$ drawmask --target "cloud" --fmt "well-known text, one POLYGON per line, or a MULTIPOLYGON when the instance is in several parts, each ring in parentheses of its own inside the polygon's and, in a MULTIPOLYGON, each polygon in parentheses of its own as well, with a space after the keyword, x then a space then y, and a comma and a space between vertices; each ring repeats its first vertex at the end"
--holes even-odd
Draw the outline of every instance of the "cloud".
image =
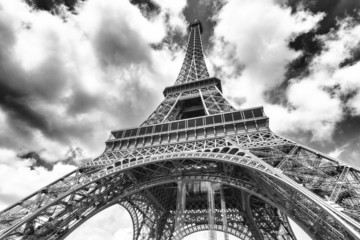
MULTIPOLYGON (((292 62, 287 74, 289 78, 302 76, 307 73, 307 69, 311 60, 323 50, 322 45, 318 38, 319 35, 327 34, 331 31, 339 29, 338 21, 341 21, 349 16, 355 19, 359 20, 358 12, 360 8, 360 2, 356 0, 348 0, 344 1, 340 0, 333 0, 330 5, 329 2, 325 0, 308 1, 288 0, 280 1, 283 5, 290 6, 293 12, 303 9, 310 11, 315 14, 320 13, 325 13, 324 17, 319 21, 318 28, 312 30, 312 31, 301 34, 291 41, 289 45, 292 48, 296 50, 302 50, 303 54, 299 58, 292 62)), ((359 60, 359 55, 350 61, 354 62, 359 60)))
POLYGON ((48 159, 46 158, 46 154, 42 154, 42 151, 36 152, 37 151, 32 151, 24 153, 19 153, 17 156, 22 159, 29 160, 31 161, 30 169, 33 170, 37 167, 41 166, 50 171, 53 170, 54 166, 58 163, 61 163, 67 165, 79 166, 83 163, 91 159, 85 158, 84 158, 82 149, 78 147, 69 147, 68 151, 65 154, 63 158, 55 159, 48 159))
POLYGON ((31 159, 19 160, 17 153, 8 149, 1 148, 0 151, 1 156, 0 163, 0 182, 5 184, 0 184, 0 209, 2 209, 32 193, 68 173, 76 168, 75 166, 66 165, 59 163, 54 165, 52 171, 49 171, 43 167, 35 167, 32 172, 29 167, 33 165, 32 161, 31 159))
POLYGON ((39 10, 35 11, 23 1, 19 0, 10 1, 0 0, 0 144, 1 148, 0 171, 0 181, 8 184, 0 186, 0 206, 4 207, 22 198, 48 183, 71 171, 84 160, 99 155, 104 148, 104 142, 108 138, 110 130, 135 126, 145 119, 163 98, 159 90, 173 83, 185 52, 179 48, 172 49, 165 44, 160 48, 154 49, 152 45, 161 43, 168 33, 169 29, 185 32, 181 9, 185 6, 178 4, 176 8, 168 9, 162 13, 151 17, 144 16, 138 7, 126 1, 90 1, 74 4, 72 12, 59 5, 57 14, 39 10))
POLYGON ((338 158, 344 151, 346 149, 342 148, 338 148, 328 153, 329 156, 334 158, 338 158))
POLYGON ((78 16, 74 16, 78 21, 82 30, 84 31, 95 49, 97 56, 103 64, 125 67, 132 64, 149 63, 151 60, 149 43, 155 43, 160 41, 165 37, 166 29, 161 16, 154 18, 150 21, 142 16, 140 10, 126 1, 119 1, 91 1, 84 5, 78 16))
POLYGON ((49 11, 52 12, 56 12, 57 10, 63 6, 64 6, 67 8, 69 8, 69 10, 74 11, 77 4, 78 4, 79 0, 55 0, 57 1, 51 0, 26 0, 26 1, 28 4, 36 9, 49 11))
POLYGON ((237 101, 245 103, 243 106, 252 106, 265 103, 266 100, 264 96, 265 91, 277 87, 285 80, 284 75, 287 70, 287 65, 301 54, 301 52, 290 49, 288 45, 289 41, 301 33, 306 32, 316 27, 317 22, 322 18, 322 14, 314 15, 304 11, 300 11, 294 14, 291 13, 291 9, 283 7, 272 1, 228 1, 216 17, 217 24, 214 30, 214 47, 211 60, 215 74, 223 78, 226 89, 229 89, 228 95, 235 97, 237 101), (237 23, 235 28, 234 26, 235 21, 237 23))
POLYGON ((351 18, 347 18, 338 23, 340 28, 318 38, 324 46, 323 51, 312 60, 309 66, 309 74, 303 77, 292 79, 286 91, 288 106, 286 111, 289 115, 285 119, 283 114, 278 114, 279 118, 274 120, 279 124, 280 130, 285 131, 285 126, 295 132, 298 130, 311 131, 313 139, 318 141, 325 140, 332 141, 332 136, 338 124, 343 121, 348 113, 355 116, 359 114, 358 108, 360 99, 359 94, 360 84, 355 78, 360 72, 360 67, 359 63, 343 66, 342 62, 349 58, 359 45, 360 29, 360 25, 354 23, 351 18), (290 126, 285 124, 287 121, 290 126), (284 119, 282 122, 280 118, 284 119))
POLYGON ((334 126, 341 118, 340 101, 333 98, 323 90, 321 85, 313 84, 312 80, 304 81, 292 80, 290 85, 283 91, 284 99, 278 104, 273 104, 272 98, 280 97, 269 94, 272 89, 277 89, 287 80, 286 75, 290 63, 299 57, 303 52, 289 48, 289 42, 297 36, 316 28, 318 22, 325 16, 321 14, 313 14, 304 10, 292 13, 291 9, 270 1, 263 2, 257 1, 229 1, 216 18, 218 23, 214 31, 214 47, 211 60, 215 73, 224 79, 224 92, 239 106, 243 108, 264 105, 266 113, 271 117, 271 127, 275 132, 286 133, 306 131, 312 132, 315 140, 328 138, 334 126), (232 27, 234 22, 238 23, 236 28, 232 27))
POLYGON ((339 100, 331 97, 328 93, 324 91, 319 83, 314 83, 312 79, 292 83, 287 90, 287 108, 277 105, 267 105, 266 108, 271 120, 271 127, 277 132, 286 133, 311 132, 311 140, 316 141, 331 141, 332 134, 337 122, 341 120, 342 115, 341 108, 341 104, 339 100))
POLYGON ((359 109, 358 81, 356 79, 359 67, 358 63, 353 61, 359 45, 359 24, 351 16, 338 21, 336 28, 325 34, 317 35, 315 39, 322 49, 318 54, 308 59, 307 69, 301 74, 289 75, 289 71, 295 70, 293 63, 301 59, 304 54, 308 54, 307 49, 293 48, 291 44, 299 35, 317 32, 321 28, 320 24, 327 15, 323 13, 313 13, 303 8, 292 9, 285 4, 281 5, 274 1, 227 1, 219 13, 213 18, 217 23, 214 29, 213 46, 210 52, 210 68, 214 75, 221 78, 225 95, 236 105, 242 108, 263 105, 267 114, 270 118, 270 126, 275 132, 303 142, 319 142, 322 147, 341 143, 333 143, 333 137, 339 125, 348 119, 347 115, 357 116, 359 109))
POLYGON ((185 22, 185 17, 183 13, 184 8, 187 6, 187 0, 182 0, 176 1, 171 2, 166 0, 154 0, 154 2, 160 6, 161 10, 161 14, 164 15, 169 23, 169 26, 172 31, 178 31, 182 33, 182 34, 186 34, 187 24, 186 20, 185 22))
POLYGON ((41 152, 48 159, 62 159, 69 148, 82 148, 85 156, 97 156, 103 149, 104 143, 111 129, 139 124, 151 113, 148 109, 154 109, 162 98, 159 90, 173 83, 185 52, 171 50, 166 45, 156 50, 151 45, 160 43, 167 35, 169 28, 185 32, 186 26, 181 10, 186 6, 185 0, 173 6, 160 1, 157 3, 164 11, 147 19, 136 6, 126 1, 88 1, 73 5, 77 13, 76 16, 63 7, 61 17, 45 11, 34 11, 21 0, 15 1, 0 1, 1 10, 0 25, 0 59, 1 63, 0 74, 0 109, 4 126, 0 141, 10 148, 22 152, 41 152), (5 144, 11 136, 11 144, 5 144), (162 67, 165 61, 168 67, 162 67), (59 153, 54 152, 55 147, 59 153))

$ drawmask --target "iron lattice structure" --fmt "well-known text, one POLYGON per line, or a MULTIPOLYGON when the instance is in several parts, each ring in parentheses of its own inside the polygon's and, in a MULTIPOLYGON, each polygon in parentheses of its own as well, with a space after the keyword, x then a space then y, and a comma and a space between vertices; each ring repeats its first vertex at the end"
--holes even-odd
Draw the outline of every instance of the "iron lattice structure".
POLYGON ((177 240, 197 231, 209 230, 209 239, 216 239, 215 231, 223 231, 227 240, 229 233, 241 239, 267 240, 272 239, 292 240, 296 238, 289 223, 289 217, 314 239, 327 240, 349 240, 360 239, 360 169, 275 134, 269 129, 268 118, 261 107, 236 110, 223 98, 220 79, 210 78, 206 68, 201 42, 201 23, 196 21, 190 25, 190 34, 185 59, 175 85, 165 88, 164 93, 165 99, 143 124, 137 128, 112 131, 104 152, 98 157, 1 212, 0 217, 0 239, 63 239, 88 219, 110 206, 118 203, 128 210, 133 222, 133 239, 177 240))

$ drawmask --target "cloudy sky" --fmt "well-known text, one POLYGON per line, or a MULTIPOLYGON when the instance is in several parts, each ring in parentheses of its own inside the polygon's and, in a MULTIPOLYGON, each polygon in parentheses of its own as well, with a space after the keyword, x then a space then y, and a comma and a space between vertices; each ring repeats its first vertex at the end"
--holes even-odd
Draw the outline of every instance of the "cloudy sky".
MULTIPOLYGON (((76 168, 79 164, 100 154, 111 130, 139 126, 163 99, 162 91, 165 87, 173 84, 181 67, 187 39, 187 24, 197 18, 203 22, 204 29, 203 40, 207 64, 210 74, 222 80, 224 94, 235 107, 244 108, 263 105, 270 120, 270 127, 274 132, 319 150, 350 163, 360 166, 360 79, 360 17, 358 0, 201 0, 151 0, 0 0, 0 210, 53 180, 76 168)), ((122 233, 109 227, 100 229, 114 238, 122 233)))

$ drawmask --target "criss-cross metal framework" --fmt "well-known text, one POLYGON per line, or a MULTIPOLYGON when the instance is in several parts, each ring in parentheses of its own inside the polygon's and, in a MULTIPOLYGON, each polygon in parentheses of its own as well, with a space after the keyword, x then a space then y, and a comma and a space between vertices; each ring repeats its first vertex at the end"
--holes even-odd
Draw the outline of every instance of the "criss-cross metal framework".
POLYGON ((205 62, 202 45, 201 36, 202 31, 202 27, 201 23, 196 19, 189 27, 190 31, 188 42, 187 49, 184 61, 178 76, 176 80, 175 84, 181 84, 198 80, 208 78, 209 76, 205 62))
POLYGON ((201 23, 196 21, 190 25, 190 35, 185 60, 175 85, 165 88, 164 93, 165 99, 140 127, 112 131, 104 152, 98 157, 1 212, 0 217, 0 239, 63 239, 92 216, 115 204, 119 204, 128 210, 133 222, 133 239, 177 240, 195 232, 209 230, 209 239, 216 239, 216 231, 222 231, 226 240, 229 234, 245 240, 265 240, 269 239, 296 240, 288 219, 293 219, 312 239, 327 240, 351 240, 360 239, 360 169, 337 160, 317 151, 274 134, 268 127, 268 118, 261 107, 236 110, 223 98, 220 79, 208 77, 201 45, 201 23))

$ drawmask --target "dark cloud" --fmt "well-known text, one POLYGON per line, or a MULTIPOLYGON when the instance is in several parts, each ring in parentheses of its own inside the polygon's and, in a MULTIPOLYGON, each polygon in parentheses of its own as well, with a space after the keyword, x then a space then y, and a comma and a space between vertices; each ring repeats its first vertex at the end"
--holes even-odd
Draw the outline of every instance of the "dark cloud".
POLYGON ((157 4, 150 0, 130 0, 130 3, 137 6, 140 10, 144 17, 145 16, 147 18, 151 18, 154 16, 158 15, 161 11, 160 6, 157 5, 157 4))
MULTIPOLYGON (((88 0, 25 0, 27 4, 37 10, 40 10, 47 11, 53 14, 58 14, 59 12, 59 8, 60 6, 64 6, 73 13, 77 14, 76 13, 76 9, 78 5, 88 0)), ((144 16, 148 18, 151 18, 156 15, 160 13, 160 7, 154 2, 150 0, 129 0, 131 4, 132 4, 138 7, 143 15, 144 16)))
POLYGON ((36 167, 40 167, 39 166, 46 168, 46 169, 51 171, 52 170, 55 163, 51 163, 51 162, 44 160, 46 159, 41 158, 39 153, 33 151, 25 154, 18 155, 19 158, 24 159, 30 159, 34 161, 30 167, 32 170, 36 167))
POLYGON ((148 45, 142 42, 138 32, 134 31, 127 22, 124 22, 119 18, 118 24, 114 24, 114 19, 104 16, 103 21, 101 24, 102 26, 96 34, 95 43, 99 57, 102 63, 106 66, 115 66, 120 65, 124 66, 133 64, 148 63, 150 62, 150 55, 148 45))
POLYGON ((225 0, 214 0, 216 1, 208 0, 188 0, 188 4, 183 12, 187 22, 191 23, 196 19, 200 20, 203 26, 203 32, 202 37, 203 47, 205 51, 211 48, 213 44, 210 40, 213 34, 216 22, 214 17, 218 14, 225 3, 225 0))
POLYGON ((106 111, 111 112, 114 119, 116 119, 119 125, 115 126, 114 125, 115 129, 125 128, 137 126, 147 119, 150 114, 154 111, 161 102, 163 100, 163 96, 159 94, 159 91, 149 89, 141 83, 140 78, 141 76, 137 77, 136 76, 132 77, 133 81, 129 82, 124 82, 123 90, 120 94, 122 98, 127 100, 122 102, 116 102, 115 99, 113 104, 108 102, 104 107, 106 108, 106 111))
POLYGON ((289 64, 288 71, 286 75, 286 79, 290 79, 296 77, 302 76, 308 74, 307 67, 316 53, 320 52, 322 48, 322 44, 318 38, 316 30, 312 30, 312 31, 302 34, 297 37, 289 43, 289 47, 297 51, 301 51, 302 55, 289 64))
MULTIPOLYGON (((338 22, 347 17, 350 17, 358 21, 360 20, 359 14, 358 12, 360 8, 360 1, 356 0, 321 0, 311 1, 301 0, 303 1, 295 0, 289 0, 289 6, 295 11, 298 9, 299 5, 304 6, 306 10, 308 10, 314 13, 325 13, 324 17, 319 23, 317 28, 311 32, 302 34, 295 38, 289 45, 292 48, 296 50, 300 50, 304 52, 304 56, 299 57, 308 60, 306 61, 301 61, 295 60, 300 64, 294 64, 288 70, 294 73, 293 68, 298 68, 297 74, 304 74, 302 72, 308 65, 310 59, 317 54, 322 51, 322 45, 317 38, 321 35, 326 34, 339 28, 338 22)), ((289 77, 293 77, 297 75, 295 74, 289 74, 289 77)))
POLYGON ((358 11, 360 8, 360 2, 357 0, 314 0, 310 1, 304 0, 289 0, 288 2, 290 7, 292 7, 293 11, 297 10, 299 6, 305 7, 305 9, 310 11, 314 13, 326 13, 325 17, 322 19, 316 32, 318 34, 326 34, 331 30, 337 28, 337 21, 342 19, 348 16, 350 16, 356 19, 359 19, 358 11))
POLYGON ((44 115, 43 115, 32 108, 30 102, 29 95, 21 89, 15 89, 8 85, 4 84, 4 79, 0 79, 0 104, 3 109, 9 114, 10 118, 21 120, 25 124, 29 125, 31 127, 38 129, 44 129, 48 128, 48 123, 44 115))
POLYGON ((33 170, 37 167, 43 167, 49 171, 53 171, 54 165, 58 163, 62 163, 68 165, 78 166, 85 162, 89 160, 90 159, 84 158, 82 149, 78 147, 74 147, 76 148, 69 148, 67 152, 64 154, 64 158, 56 160, 57 161, 51 161, 42 157, 41 156, 41 151, 39 152, 35 151, 31 151, 21 154, 17 155, 21 159, 28 159, 32 160, 32 162, 30 166, 29 166, 31 170, 33 170))
POLYGON ((50 59, 37 72, 32 75, 25 72, 7 51, 12 49, 12 45, 10 44, 0 50, 0 108, 7 113, 8 124, 19 132, 19 136, 24 137, 24 135, 30 136, 35 129, 39 130, 45 135, 51 138, 66 142, 68 141, 67 134, 72 135, 74 126, 64 126, 62 122, 50 115, 51 113, 44 110, 37 109, 37 102, 40 101, 54 102, 58 100, 59 93, 63 87, 65 77, 58 62, 50 59), (65 131, 69 128, 70 132, 65 131))
MULTIPOLYGON (((0 145, 15 151, 27 151, 22 156, 36 158, 36 164, 52 169, 50 162, 40 158, 40 154, 32 149, 48 148, 45 144, 49 143, 65 147, 80 144, 89 147, 102 149, 109 131, 114 128, 133 127, 134 123, 141 124, 161 100, 160 93, 148 88, 150 84, 143 84, 142 81, 153 81, 142 78, 144 69, 149 69, 156 77, 156 70, 152 63, 149 45, 136 30, 131 28, 131 23, 124 21, 122 16, 113 15, 109 16, 104 12, 100 26, 94 37, 86 39, 98 55, 98 60, 102 63, 97 70, 101 72, 100 78, 96 80, 98 84, 119 90, 119 96, 113 96, 114 90, 110 93, 97 91, 88 92, 82 83, 81 68, 76 60, 80 57, 75 50, 63 44, 69 39, 60 37, 56 24, 54 31, 46 29, 46 33, 35 31, 37 22, 21 25, 21 30, 15 27, 16 21, 12 22, 7 19, 0 8, 0 110, 5 113, 3 133, 0 137, 0 145), (42 61, 34 67, 27 69, 19 62, 14 51, 19 35, 17 31, 26 32, 33 36, 37 33, 45 35, 35 37, 36 40, 41 40, 46 47, 40 51, 42 61), (127 67, 136 66, 129 77, 120 76, 114 80, 101 78, 109 70, 122 73, 128 73, 127 67), (103 138, 99 138, 98 128, 104 128, 102 134, 103 138), (94 117, 91 114, 100 114, 94 117)), ((33 2, 39 10, 49 10, 55 4, 62 4, 62 1, 53 1, 44 6, 45 2, 33 2)), ((150 7, 150 11, 156 11, 156 7, 150 7)), ((38 18, 48 16, 42 14, 38 18)))
POLYGON ((0 21, 0 107, 8 113, 10 119, 14 118, 15 119, 21 120, 22 124, 26 124, 31 127, 40 129, 48 125, 46 118, 31 107, 31 95, 23 81, 19 83, 19 79, 24 78, 23 72, 17 65, 19 64, 12 58, 12 48, 15 41, 14 33, 12 31, 9 26, 4 26, 4 21, 0 21))
POLYGON ((0 107, 6 114, 6 121, 10 129, 7 129, 7 134, 0 135, 0 143, 4 146, 10 147, 16 149, 27 147, 26 142, 34 142, 33 136, 37 129, 46 137, 55 141, 67 144, 71 144, 72 140, 83 140, 89 137, 89 135, 96 126, 87 125, 77 121, 70 121, 70 117, 90 111, 95 108, 98 108, 100 99, 93 94, 86 93, 69 72, 67 68, 67 63, 61 55, 62 49, 59 39, 55 32, 49 32, 46 36, 51 40, 51 48, 47 49, 45 60, 36 68, 29 70, 23 69, 21 65, 16 59, 13 51, 16 40, 14 29, 11 24, 6 24, 6 20, 0 18, 0 107), (62 105, 69 114, 69 119, 61 119, 54 108, 57 108, 62 105), (70 96, 64 97, 64 92, 69 90, 70 86, 73 93, 70 96), (47 106, 41 104, 45 102, 47 106))
POLYGON ((80 2, 86 1, 84 0, 26 0, 27 3, 31 6, 35 8, 35 9, 48 11, 53 13, 57 13, 57 8, 62 5, 66 6, 70 11, 75 11, 76 5, 80 2))
MULTIPOLYGON (((273 89, 269 89, 265 94, 267 99, 270 103, 286 104, 286 100, 284 94, 289 83, 288 80, 295 78, 300 78, 306 76, 310 73, 308 67, 314 57, 321 53, 324 47, 320 39, 320 36, 327 34, 338 29, 340 25, 339 22, 348 17, 351 17, 355 22, 360 22, 360 17, 359 13, 360 5, 360 1, 356 0, 315 0, 311 1, 303 0, 288 0, 285 5, 287 7, 291 7, 293 13, 296 13, 300 9, 304 9, 315 14, 321 13, 325 14, 323 18, 318 24, 317 28, 299 35, 289 42, 289 47, 297 51, 301 51, 302 54, 288 65, 287 72, 283 81, 279 87, 273 89)), ((340 66, 350 65, 360 60, 360 54, 359 50, 354 50, 352 56, 345 60, 340 66)))
POLYGON ((95 94, 91 94, 87 93, 80 89, 76 89, 71 97, 67 98, 64 100, 68 106, 67 111, 69 115, 76 115, 88 112, 94 109, 97 109, 102 106, 100 106, 100 99, 95 94))

